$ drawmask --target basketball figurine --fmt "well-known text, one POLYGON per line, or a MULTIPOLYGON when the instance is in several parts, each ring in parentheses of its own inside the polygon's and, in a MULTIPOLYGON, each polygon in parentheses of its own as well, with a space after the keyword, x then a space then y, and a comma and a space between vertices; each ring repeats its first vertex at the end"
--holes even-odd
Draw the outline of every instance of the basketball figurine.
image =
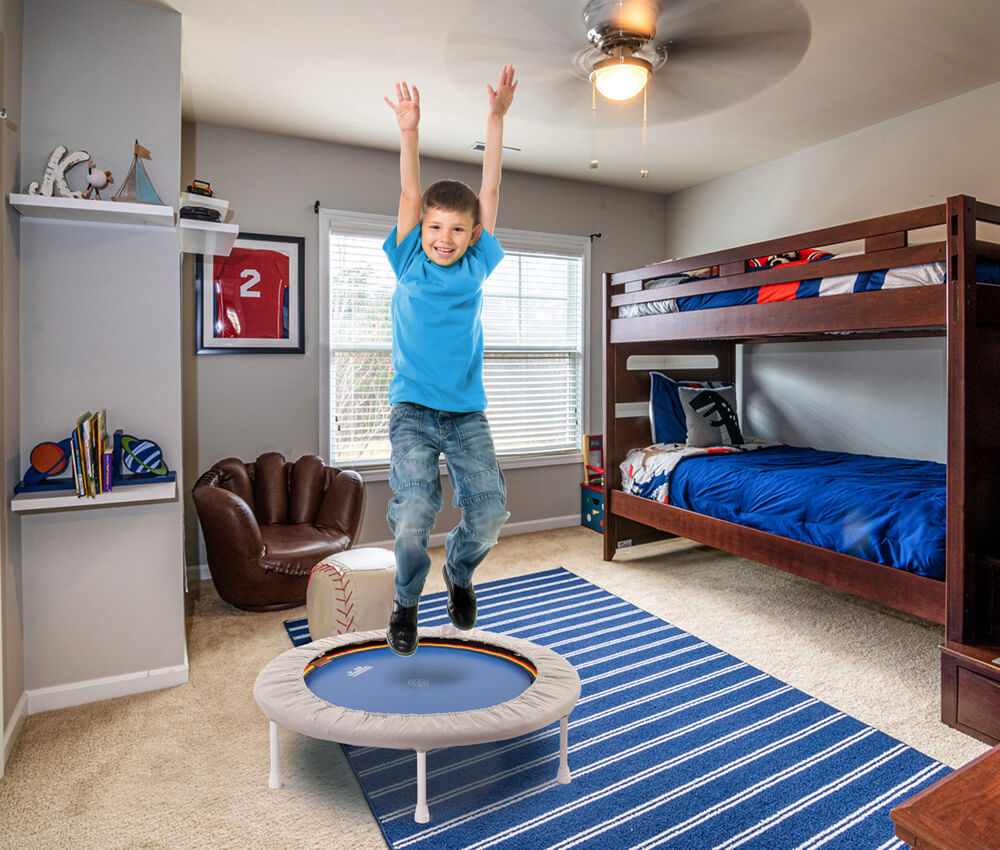
POLYGON ((43 442, 36 445, 31 451, 29 457, 29 468, 24 472, 23 480, 25 484, 37 484, 46 480, 51 476, 57 476, 68 467, 70 455, 70 438, 57 442, 43 442))

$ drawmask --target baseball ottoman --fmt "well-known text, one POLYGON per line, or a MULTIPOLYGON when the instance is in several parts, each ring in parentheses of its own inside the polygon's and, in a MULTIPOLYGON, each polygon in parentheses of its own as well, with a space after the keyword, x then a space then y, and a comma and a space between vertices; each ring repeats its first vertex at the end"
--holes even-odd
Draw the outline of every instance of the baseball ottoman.
POLYGON ((312 569, 307 587, 306 606, 311 640, 353 632, 386 628, 391 611, 394 597, 395 562, 393 552, 380 548, 361 548, 343 551, 327 557, 312 569))

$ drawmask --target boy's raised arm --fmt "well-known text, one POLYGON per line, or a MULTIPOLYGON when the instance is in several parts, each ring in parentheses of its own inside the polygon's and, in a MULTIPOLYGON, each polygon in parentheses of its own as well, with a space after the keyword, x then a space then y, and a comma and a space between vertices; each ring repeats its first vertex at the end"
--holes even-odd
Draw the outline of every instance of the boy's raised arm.
POLYGON ((514 68, 510 65, 505 65, 501 73, 496 91, 488 84, 489 101, 483 169, 482 184, 479 195, 479 221, 483 228, 492 235, 495 229, 499 202, 499 188, 501 175, 503 136, 503 119, 511 104, 518 83, 514 79, 514 68))
POLYGON ((400 131, 400 164, 401 192, 397 220, 397 245, 401 242, 420 221, 421 203, 421 186, 420 181, 418 128, 420 115, 419 110, 419 93, 417 87, 413 85, 412 96, 406 81, 396 84, 396 103, 392 102, 388 97, 383 98, 387 105, 394 111, 400 131))

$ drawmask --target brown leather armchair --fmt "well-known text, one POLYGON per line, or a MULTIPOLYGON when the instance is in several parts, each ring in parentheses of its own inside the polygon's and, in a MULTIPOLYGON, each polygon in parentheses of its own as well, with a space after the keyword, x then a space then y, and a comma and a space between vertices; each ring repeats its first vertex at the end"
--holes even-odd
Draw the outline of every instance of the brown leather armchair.
POLYGON ((232 457, 218 461, 197 480, 192 493, 206 544, 208 566, 215 586, 222 600, 247 611, 268 611, 304 605, 311 567, 330 554, 349 549, 358 535, 365 508, 365 486, 358 472, 327 467, 317 455, 306 455, 291 464, 280 454, 271 451, 248 463, 232 457))

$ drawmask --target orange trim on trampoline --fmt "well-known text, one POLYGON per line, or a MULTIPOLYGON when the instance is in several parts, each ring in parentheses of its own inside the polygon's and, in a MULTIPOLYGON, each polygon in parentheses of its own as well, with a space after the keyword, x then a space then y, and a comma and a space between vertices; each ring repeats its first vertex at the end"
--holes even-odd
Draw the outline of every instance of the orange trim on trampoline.
MULTIPOLYGON (((518 666, 525 670, 533 681, 537 676, 537 669, 528 662, 513 654, 501 649, 494 649, 483 646, 464 643, 460 641, 451 641, 439 638, 430 638, 422 641, 422 645, 432 646, 476 652, 496 657, 518 666)), ((303 677, 307 678, 316 669, 337 658, 368 651, 377 650, 388 650, 387 644, 383 642, 351 646, 336 650, 313 660, 303 671, 303 677)))

